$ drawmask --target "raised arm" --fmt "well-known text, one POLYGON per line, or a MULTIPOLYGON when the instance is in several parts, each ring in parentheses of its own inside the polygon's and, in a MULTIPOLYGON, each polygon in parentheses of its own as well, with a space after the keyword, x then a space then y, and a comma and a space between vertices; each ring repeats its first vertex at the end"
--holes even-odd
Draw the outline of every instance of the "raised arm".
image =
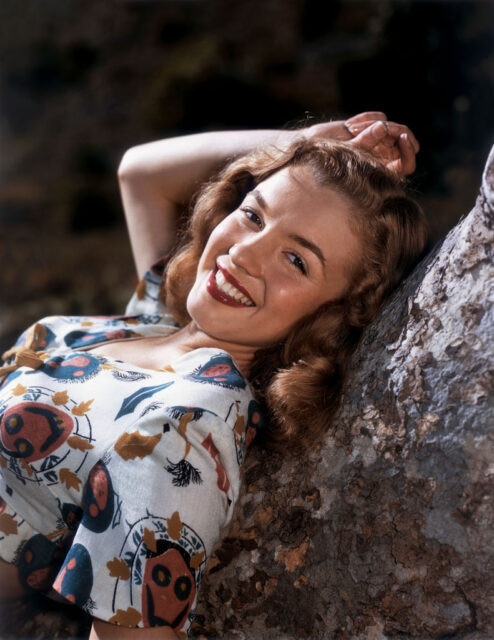
POLYGON ((176 239, 178 217, 202 183, 211 177, 228 159, 245 154, 264 144, 280 144, 289 141, 295 132, 271 130, 252 131, 211 132, 166 139, 134 147, 128 150, 123 157, 118 172, 120 189, 136 267, 140 278, 153 262, 173 247, 176 239))
POLYGON ((177 220, 197 189, 229 160, 249 152, 260 146, 271 144, 287 144, 300 135, 323 137, 328 139, 347 140, 356 145, 372 151, 394 170, 403 174, 411 173, 415 166, 415 154, 418 150, 418 144, 412 134, 406 126, 394 123, 378 126, 379 121, 386 122, 386 115, 381 112, 365 112, 346 121, 336 121, 319 124, 296 131, 272 130, 210 132, 171 138, 133 147, 125 153, 118 170, 119 184, 133 253, 138 275, 141 278, 148 267, 175 245, 177 230, 177 220))

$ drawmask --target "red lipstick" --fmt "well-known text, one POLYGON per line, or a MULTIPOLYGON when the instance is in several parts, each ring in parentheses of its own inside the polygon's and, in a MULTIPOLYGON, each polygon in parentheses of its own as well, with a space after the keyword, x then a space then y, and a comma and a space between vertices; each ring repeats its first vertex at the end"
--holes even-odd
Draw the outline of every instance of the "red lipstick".
POLYGON ((211 272, 207 282, 206 288, 208 292, 213 298, 226 305, 234 307, 245 307, 249 306, 233 298, 218 288, 215 277, 218 268, 220 269, 224 276, 226 281, 230 282, 234 286, 246 296, 254 304, 249 294, 233 277, 229 272, 217 265, 217 269, 211 272))
POLYGON ((217 263, 217 267, 222 273, 225 278, 225 280, 231 284, 250 300, 254 305, 254 302, 251 297, 247 290, 232 276, 226 269, 217 263))

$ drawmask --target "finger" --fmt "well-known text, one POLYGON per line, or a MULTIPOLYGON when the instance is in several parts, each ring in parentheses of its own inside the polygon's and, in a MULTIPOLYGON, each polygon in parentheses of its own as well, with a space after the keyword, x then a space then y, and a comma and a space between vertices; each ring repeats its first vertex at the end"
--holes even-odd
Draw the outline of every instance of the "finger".
POLYGON ((351 117, 346 120, 346 124, 349 125, 356 124, 362 122, 374 122, 377 120, 387 121, 387 117, 385 113, 377 111, 366 111, 368 112, 363 112, 351 117))
POLYGON ((414 172, 416 167, 414 150, 410 140, 408 140, 405 133, 402 138, 401 136, 398 143, 400 150, 400 156, 396 159, 390 162, 386 162, 388 169, 400 175, 406 176, 414 172))
POLYGON ((420 150, 420 145, 412 131, 405 125, 393 122, 387 122, 389 133, 392 137, 393 136, 397 141, 402 134, 407 135, 416 153, 420 150))
POLYGON ((345 126, 347 130, 351 133, 352 137, 359 135, 363 131, 374 124, 377 120, 366 120, 355 124, 352 124, 348 121, 345 122, 345 126))
MULTIPOLYGON (((347 130, 351 133, 353 137, 357 136, 365 130, 375 124, 375 121, 367 121, 355 125, 347 126, 347 130)), ((380 142, 383 145, 387 147, 393 147, 396 143, 399 133, 395 132, 394 135, 390 135, 389 127, 387 122, 382 122, 386 128, 386 136, 381 139, 380 142)), ((400 129, 400 133, 402 132, 400 129)))
POLYGON ((400 135, 398 143, 401 154, 401 173, 404 175, 408 175, 414 172, 416 168, 415 149, 407 133, 404 133, 400 135))
MULTIPOLYGON (((420 146, 413 133, 407 126, 388 121, 384 123, 387 128, 388 136, 382 140, 382 144, 390 147, 397 143, 399 136, 405 133, 408 135, 416 153, 420 150, 420 146)), ((358 135, 367 128, 373 124, 373 121, 367 121, 355 124, 351 124, 347 121, 345 124, 348 131, 354 136, 358 135)))
POLYGON ((363 131, 354 137, 353 142, 355 145, 367 150, 371 151, 378 145, 382 144, 387 135, 387 128, 384 122, 378 121, 369 126, 363 131))

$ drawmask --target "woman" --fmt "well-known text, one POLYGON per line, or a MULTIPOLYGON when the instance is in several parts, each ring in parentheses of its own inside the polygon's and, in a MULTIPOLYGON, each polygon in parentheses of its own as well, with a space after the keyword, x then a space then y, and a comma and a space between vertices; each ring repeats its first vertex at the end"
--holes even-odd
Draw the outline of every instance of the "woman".
POLYGON ((321 434, 335 406, 345 361, 361 327, 372 319, 385 296, 414 262, 425 242, 425 226, 421 210, 404 192, 399 176, 413 171, 418 144, 405 126, 385 122, 385 114, 369 112, 343 122, 316 125, 299 132, 260 131, 202 134, 139 146, 126 154, 118 173, 138 274, 173 246, 180 208, 195 190, 230 157, 237 156, 198 196, 185 239, 167 267, 163 289, 157 268, 146 274, 123 318, 46 318, 26 332, 7 354, 0 394, 0 451, 3 536, 0 540, 2 598, 16 597, 29 588, 52 590, 94 615, 92 638, 177 637, 187 630, 208 557, 229 521, 239 488, 239 470, 246 446, 257 430, 279 446, 305 446, 321 434), (252 384, 270 418, 265 420, 248 384, 252 384), (164 295, 172 317, 161 304, 164 295))

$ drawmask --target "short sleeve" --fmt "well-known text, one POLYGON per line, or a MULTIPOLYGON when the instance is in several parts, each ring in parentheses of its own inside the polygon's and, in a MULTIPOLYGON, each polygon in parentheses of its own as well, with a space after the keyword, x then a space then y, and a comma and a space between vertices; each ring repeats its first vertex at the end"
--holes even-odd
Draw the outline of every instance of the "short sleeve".
POLYGON ((232 415, 226 420, 200 407, 174 406, 162 411, 154 410, 139 419, 121 435, 115 444, 92 469, 85 490, 84 514, 69 552, 54 584, 56 591, 97 618, 122 626, 135 627, 171 626, 176 632, 186 632, 192 620, 199 587, 208 559, 231 517, 239 489, 238 425, 247 422, 232 415))
POLYGON ((156 314, 154 313, 165 314, 170 313, 162 300, 162 293, 163 275, 167 264, 171 256, 165 256, 152 265, 146 272, 143 278, 138 284, 126 308, 125 315, 156 314))

